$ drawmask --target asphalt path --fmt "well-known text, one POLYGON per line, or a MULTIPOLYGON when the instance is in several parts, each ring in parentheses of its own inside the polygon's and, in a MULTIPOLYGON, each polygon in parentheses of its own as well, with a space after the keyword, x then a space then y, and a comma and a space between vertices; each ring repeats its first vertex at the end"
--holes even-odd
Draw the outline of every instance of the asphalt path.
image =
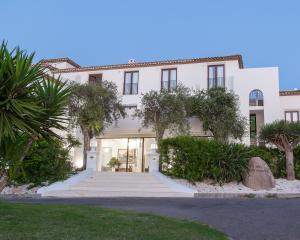
POLYGON ((130 210, 141 212, 152 213, 182 219, 186 219, 198 221, 209 225, 224 232, 234 240, 300 240, 300 199, 207 199, 185 198, 75 198, 69 199, 47 198, 23 198, 13 199, 7 200, 15 202, 41 203, 52 204, 56 203, 67 204, 77 204, 94 205, 111 208, 130 210))

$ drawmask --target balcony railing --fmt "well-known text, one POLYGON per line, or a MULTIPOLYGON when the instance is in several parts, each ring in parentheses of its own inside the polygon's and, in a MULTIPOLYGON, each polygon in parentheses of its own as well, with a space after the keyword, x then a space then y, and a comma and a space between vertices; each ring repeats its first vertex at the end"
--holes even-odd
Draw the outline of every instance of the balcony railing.
POLYGON ((264 106, 264 101, 261 99, 249 99, 249 106, 264 106))

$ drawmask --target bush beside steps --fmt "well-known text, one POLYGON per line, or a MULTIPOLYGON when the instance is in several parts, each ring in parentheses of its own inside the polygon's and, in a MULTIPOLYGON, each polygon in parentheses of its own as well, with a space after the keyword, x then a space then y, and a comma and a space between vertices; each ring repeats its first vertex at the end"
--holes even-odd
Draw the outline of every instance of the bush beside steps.
MULTIPOLYGON (((215 140, 186 136, 179 136, 177 137, 164 139, 159 143, 161 156, 162 172, 165 174, 175 178, 185 179, 192 183, 199 182, 206 180, 210 180, 221 185, 227 183, 235 181, 240 182, 245 178, 248 172, 248 162, 253 157, 260 157, 268 164, 275 178, 285 178, 285 159, 283 154, 276 149, 271 149, 263 147, 250 146, 250 147, 243 144, 231 143, 223 143, 215 140)), ((296 147, 295 154, 296 177, 300 179, 300 147, 296 147)))

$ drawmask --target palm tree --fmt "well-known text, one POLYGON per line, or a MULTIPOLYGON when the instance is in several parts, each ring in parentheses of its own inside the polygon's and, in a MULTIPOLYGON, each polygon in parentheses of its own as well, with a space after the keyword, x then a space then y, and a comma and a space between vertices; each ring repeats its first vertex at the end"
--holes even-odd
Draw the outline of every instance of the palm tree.
POLYGON ((49 140, 54 137, 61 138, 56 132, 58 130, 67 130, 68 119, 66 112, 68 101, 71 91, 71 87, 57 79, 46 75, 42 65, 32 63, 34 54, 28 54, 18 48, 9 51, 6 43, 2 42, 0 49, 0 177, 6 174, 7 163, 11 167, 19 166, 28 152, 34 140, 41 138, 49 140))
POLYGON ((16 135, 20 132, 30 134, 37 133, 41 123, 37 120, 40 115, 43 114, 44 110, 41 106, 39 106, 33 93, 36 83, 44 77, 44 68, 39 64, 32 65, 34 54, 27 55, 26 53, 18 48, 9 51, 7 47, 7 43, 3 42, 0 48, 0 142, 2 142, 4 138, 16 139, 16 135))
POLYGON ((38 81, 33 89, 32 93, 35 99, 37 104, 43 111, 40 112, 35 119, 39 124, 39 125, 35 132, 32 133, 29 138, 20 160, 21 161, 24 159, 30 148, 34 140, 41 138, 48 140, 55 138, 61 139, 61 135, 58 134, 58 131, 68 131, 68 126, 69 118, 67 115, 67 108, 69 100, 72 90, 71 86, 68 86, 66 82, 63 82, 58 79, 48 76, 44 76, 42 80, 38 81))
POLYGON ((87 168, 86 167, 87 157, 87 153, 90 149, 90 139, 94 136, 99 134, 103 132, 103 130, 115 121, 116 121, 121 117, 125 118, 125 113, 124 108, 121 103, 121 100, 118 95, 117 87, 114 83, 103 80, 101 84, 93 83, 81 85, 74 85, 73 92, 70 98, 69 109, 69 114, 71 118, 71 122, 73 126, 80 126, 83 137, 83 169, 87 168))
POLYGON ((286 165, 287 179, 290 180, 295 180, 294 159, 293 149, 300 143, 300 122, 287 122, 283 120, 280 121, 276 121, 272 123, 265 125, 261 130, 260 134, 260 138, 268 143, 274 144, 279 150, 285 152, 286 161, 286 165))

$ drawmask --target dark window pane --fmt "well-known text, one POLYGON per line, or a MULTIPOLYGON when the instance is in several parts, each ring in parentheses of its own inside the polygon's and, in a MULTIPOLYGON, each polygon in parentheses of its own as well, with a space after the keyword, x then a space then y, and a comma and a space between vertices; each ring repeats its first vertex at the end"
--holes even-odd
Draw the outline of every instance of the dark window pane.
POLYGON ((249 95, 249 106, 264 106, 263 94, 261 90, 255 89, 257 90, 252 90, 249 95))
POLYGON ((125 74, 125 81, 126 85, 127 83, 130 84, 131 82, 131 73, 129 72, 125 74))
POLYGON ((131 86, 131 84, 130 83, 126 83, 125 86, 124 90, 124 94, 130 94, 131 86))
POLYGON ((176 69, 172 69, 174 70, 170 70, 170 81, 176 81, 177 79, 177 73, 176 69))
POLYGON ((137 94, 138 92, 138 84, 136 83, 132 83, 132 94, 137 94))
POLYGON ((211 79, 215 78, 215 67, 211 66, 209 66, 209 79, 211 79))
POLYGON ((163 81, 162 84, 162 89, 168 90, 168 81, 163 81))
POLYGON ((175 90, 177 86, 176 85, 176 80, 174 81, 170 81, 170 91, 175 90))
POLYGON ((102 82, 102 74, 90 74, 89 77, 89 83, 94 84, 101 84, 102 82))
POLYGON ((134 72, 132 75, 132 83, 138 84, 136 83, 138 83, 138 79, 139 75, 138 72, 134 72))
POLYGON ((219 78, 223 78, 224 76, 224 66, 217 66, 217 71, 216 69, 217 73, 217 77, 219 78))
POLYGON ((167 82, 169 79, 169 71, 167 70, 163 70, 162 76, 162 80, 163 82, 167 82))

